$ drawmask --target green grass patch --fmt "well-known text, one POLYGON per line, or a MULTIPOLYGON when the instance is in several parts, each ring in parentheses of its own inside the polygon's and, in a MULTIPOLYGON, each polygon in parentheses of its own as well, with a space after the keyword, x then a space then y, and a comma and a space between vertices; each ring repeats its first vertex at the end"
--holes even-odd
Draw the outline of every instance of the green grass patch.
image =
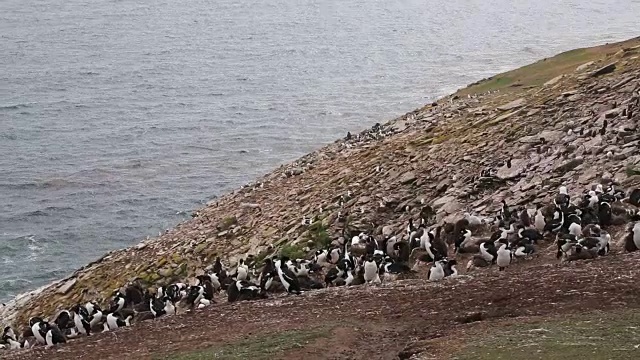
POLYGON ((324 225, 322 221, 317 221, 309 226, 308 231, 308 239, 312 241, 316 249, 323 249, 327 247, 331 244, 332 240, 327 230, 329 229, 324 225))
POLYGON ((612 313, 601 312, 586 314, 579 317, 572 317, 559 320, 548 320, 507 326, 499 328, 496 332, 482 336, 465 345, 461 352, 452 358, 460 360, 496 360, 500 359, 523 360, 542 359, 546 360, 575 359, 603 360, 608 359, 640 359, 640 314, 628 310, 628 312, 612 313))
POLYGON ((297 244, 285 244, 280 250, 280 256, 286 256, 292 259, 304 258, 306 256, 306 252, 304 252, 302 246, 297 244))
POLYGON ((203 360, 212 359, 235 360, 253 359, 251 360, 284 358, 284 353, 289 350, 304 347, 315 340, 328 337, 330 333, 327 329, 314 329, 310 330, 292 330, 271 334, 252 337, 239 341, 198 351, 176 354, 153 358, 160 360, 203 360))
POLYGON ((626 175, 630 177, 632 176, 639 175, 640 175, 640 166, 638 166, 628 165, 626 168, 626 175))
POLYGON ((630 40, 618 43, 586 48, 571 50, 520 68, 503 73, 478 82, 458 91, 457 95, 461 96, 469 94, 484 93, 488 91, 500 90, 503 93, 516 92, 520 92, 524 89, 541 86, 546 82, 562 74, 573 74, 578 66, 588 62, 600 60, 614 54, 618 51, 625 48, 632 47, 640 43, 640 38, 635 38, 630 40))

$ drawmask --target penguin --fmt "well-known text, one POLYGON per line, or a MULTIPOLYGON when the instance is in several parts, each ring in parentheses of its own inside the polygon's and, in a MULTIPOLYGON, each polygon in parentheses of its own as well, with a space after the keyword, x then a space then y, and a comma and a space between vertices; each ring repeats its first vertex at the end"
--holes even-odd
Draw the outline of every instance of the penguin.
POLYGON ((65 329, 72 328, 74 325, 72 320, 73 320, 72 316, 68 310, 62 310, 57 316, 54 321, 54 325, 55 323, 57 325, 59 329, 65 329))
POLYGON ((535 243, 539 240, 543 240, 543 235, 539 233, 536 229, 528 228, 524 228, 521 224, 518 230, 518 239, 527 238, 535 243))
POLYGON ((424 248, 429 258, 429 261, 434 261, 436 258, 436 254, 435 256, 436 251, 433 245, 432 244, 432 239, 435 239, 435 235, 430 232, 425 232, 421 238, 421 247, 424 248))
POLYGON ((247 280, 248 274, 248 266, 244 264, 244 260, 240 258, 238 266, 236 270, 236 279, 239 280, 247 280))
POLYGON ((507 245, 503 243, 497 251, 496 263, 499 267, 499 271, 503 271, 512 261, 513 255, 511 251, 507 249, 507 245))
POLYGON ((545 230, 546 222, 545 218, 542 212, 541 208, 538 208, 535 215, 534 220, 534 226, 539 232, 543 232, 545 230))
POLYGON ((154 317, 155 318, 157 318, 161 316, 166 314, 165 307, 165 301, 162 299, 167 299, 168 301, 168 298, 159 299, 157 298, 152 298, 148 301, 150 301, 150 311, 154 317))
POLYGON ((108 327, 109 330, 116 330, 121 327, 129 327, 132 316, 131 315, 127 316, 127 318, 123 320, 119 314, 115 313, 109 313, 106 317, 106 325, 105 330, 108 327))
POLYGON ((518 257, 526 257, 534 253, 535 253, 535 249, 533 245, 529 243, 527 243, 516 246, 513 253, 513 256, 518 257))
POLYGON ((628 228, 628 232, 625 238, 625 250, 629 252, 640 250, 640 221, 632 225, 630 224, 628 228))
POLYGON ((252 300, 260 298, 260 296, 265 294, 260 292, 260 290, 258 286, 248 281, 235 281, 235 290, 237 290, 236 295, 236 300, 240 301, 243 300, 252 300))
POLYGON ((92 301, 89 301, 84 305, 87 310, 87 311, 90 316, 94 314, 95 311, 101 311, 101 310, 100 306, 96 303, 92 301))
POLYGON ((10 326, 6 326, 3 330, 3 334, 1 338, 0 339, 2 340, 11 339, 15 341, 17 341, 17 338, 14 331, 13 330, 10 326))
POLYGON ((214 274, 220 275, 222 273, 223 269, 223 268, 220 257, 216 257, 216 259, 212 270, 214 274))
POLYGON ((210 273, 209 275, 208 273, 209 278, 215 292, 219 292, 220 288, 221 290, 221 285, 220 280, 218 274, 214 273, 210 273))
POLYGON ((524 208, 520 213, 520 221, 524 227, 529 227, 532 225, 530 216, 529 215, 529 210, 526 208, 524 208))
POLYGON ((437 281, 441 280, 445 277, 445 273, 441 261, 435 261, 431 268, 430 268, 427 276, 429 281, 437 281))
POLYGON ((163 309, 165 314, 169 316, 172 315, 176 315, 176 308, 171 299, 167 298, 165 298, 164 303, 164 307, 163 309))
POLYGON ((577 237, 581 235, 582 233, 582 228, 580 224, 576 223, 571 223, 568 228, 569 234, 573 235, 577 237))
POLYGON ((603 256, 607 255, 609 253, 610 249, 610 242, 611 238, 610 234, 606 233, 604 233, 599 237, 600 243, 599 241, 598 251, 598 255, 603 256))
POLYGON ((510 221, 511 217, 511 212, 505 200, 503 198, 500 213, 501 220, 508 223, 510 221))
POLYGON ((445 275, 445 277, 455 277, 459 274, 455 266, 457 263, 455 259, 450 259, 452 260, 446 260, 444 264, 443 268, 445 275))
POLYGON ((86 308, 80 304, 74 306, 71 310, 73 317, 74 323, 79 333, 85 335, 90 336, 91 328, 88 318, 89 317, 86 308))
POLYGON ((558 193, 554 199, 554 204, 558 207, 562 209, 566 208, 570 203, 570 197, 566 186, 560 186, 559 191, 558 193))
POLYGON ((47 324, 46 330, 45 341, 46 346, 51 347, 58 344, 66 343, 66 340, 64 336, 57 327, 53 326, 47 324))
POLYGON ((548 222, 545 226, 544 231, 549 231, 555 233, 557 233, 563 227, 565 218, 563 210, 557 209, 554 212, 554 219, 548 222))
POLYGON ((345 286, 350 286, 354 284, 355 278, 353 272, 354 271, 350 269, 346 271, 346 273, 345 286))
POLYGON ((289 260, 288 257, 281 257, 281 259, 276 261, 275 265, 278 275, 283 286, 284 286, 288 293, 301 294, 300 289, 298 281, 294 274, 290 270, 286 265, 286 261, 289 260))
POLYGON ((45 337, 47 331, 45 330, 47 325, 49 325, 47 323, 38 318, 39 319, 34 319, 33 324, 32 323, 31 325, 32 321, 30 321, 31 326, 31 330, 38 343, 45 345, 46 343, 45 337))
POLYGON ((113 299, 110 307, 109 312, 115 312, 119 311, 123 309, 125 305, 125 297, 121 294, 118 292, 113 299))
POLYGON ((260 282, 260 287, 262 291, 268 291, 271 286, 273 280, 277 275, 277 271, 274 266, 271 258, 265 258, 265 264, 263 268, 259 278, 260 282))
POLYGON ((371 256, 367 256, 364 262, 364 281, 368 284, 380 284, 380 278, 378 272, 378 266, 371 256))
MULTIPOLYGON (((9 349, 11 350, 26 349, 30 348, 30 346, 29 342, 25 339, 21 340, 23 341, 18 341, 12 338, 7 338, 3 340, 9 345, 9 349)), ((45 335, 45 339, 46 341, 46 337, 45 335)))
POLYGON ((480 247, 480 254, 482 258, 490 264, 495 263, 495 261, 497 257, 497 250, 493 241, 486 241, 482 243, 481 243, 479 249, 480 247))
POLYGON ((88 320, 90 325, 90 328, 92 328, 100 323, 103 317, 103 314, 101 310, 97 309, 95 309, 93 314, 89 316, 88 320))
POLYGON ((558 250, 556 256, 557 259, 560 259, 563 255, 567 255, 573 246, 573 245, 577 243, 577 238, 575 235, 567 234, 558 234, 556 239, 558 250))
POLYGON ((464 248, 464 245, 470 241, 471 239, 472 234, 471 230, 466 229, 460 234, 457 237, 454 245, 455 249, 455 253, 459 253, 461 248, 464 248))

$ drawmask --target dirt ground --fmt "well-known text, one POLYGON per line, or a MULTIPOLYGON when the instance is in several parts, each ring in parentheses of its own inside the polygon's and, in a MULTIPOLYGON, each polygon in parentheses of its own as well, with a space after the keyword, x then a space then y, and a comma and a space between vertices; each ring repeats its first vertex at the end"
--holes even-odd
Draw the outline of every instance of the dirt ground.
POLYGON ((229 304, 221 296, 215 305, 190 313, 136 324, 132 327, 113 332, 72 340, 68 344, 52 349, 39 348, 1 353, 3 359, 121 359, 125 353, 130 359, 150 359, 167 358, 188 359, 265 357, 283 358, 330 359, 448 359, 464 344, 467 337, 480 332, 490 332, 492 327, 516 323, 533 318, 585 313, 590 311, 640 308, 640 252, 631 254, 614 254, 593 260, 564 263, 537 261, 520 261, 500 273, 497 268, 475 269, 467 275, 446 279, 438 283, 430 283, 421 279, 403 280, 376 287, 363 286, 325 289, 306 293, 300 296, 276 295, 267 300, 229 304))

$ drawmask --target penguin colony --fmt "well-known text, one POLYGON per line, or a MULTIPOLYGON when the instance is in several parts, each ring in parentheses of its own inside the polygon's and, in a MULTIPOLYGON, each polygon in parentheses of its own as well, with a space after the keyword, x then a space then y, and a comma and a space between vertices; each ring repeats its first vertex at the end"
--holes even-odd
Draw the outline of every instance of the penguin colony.
POLYGON ((377 239, 365 233, 360 233, 349 238, 343 229, 343 236, 327 248, 318 250, 309 259, 265 258, 260 269, 253 256, 241 259, 233 271, 227 271, 219 258, 190 284, 178 282, 148 290, 134 282, 115 290, 105 306, 92 301, 60 311, 52 318, 31 317, 21 333, 8 326, 4 326, 0 343, 0 350, 22 349, 37 346, 56 346, 76 337, 90 336, 94 333, 116 331, 135 322, 155 319, 201 309, 214 303, 214 295, 226 290, 227 302, 259 300, 267 298, 269 293, 283 292, 298 295, 305 291, 335 286, 376 285, 394 280, 401 276, 416 277, 415 265, 428 264, 427 281, 437 281, 458 276, 456 257, 471 254, 466 266, 467 271, 480 267, 497 268, 497 271, 505 271, 519 260, 537 256, 539 243, 553 240, 557 246, 556 257, 564 262, 608 255, 612 236, 605 230, 612 225, 628 224, 624 245, 626 251, 640 250, 640 189, 631 190, 628 196, 610 184, 606 189, 598 183, 573 200, 566 187, 562 185, 551 203, 517 209, 504 202, 496 216, 483 218, 467 213, 455 223, 435 224, 432 208, 425 206, 416 225, 410 218, 406 230, 401 234, 377 239))

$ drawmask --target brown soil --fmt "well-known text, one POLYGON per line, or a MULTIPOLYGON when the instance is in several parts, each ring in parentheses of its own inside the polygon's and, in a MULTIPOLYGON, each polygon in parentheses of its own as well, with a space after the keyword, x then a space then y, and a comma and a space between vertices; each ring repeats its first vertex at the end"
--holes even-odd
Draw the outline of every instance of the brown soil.
POLYGON ((321 328, 327 330, 326 335, 282 352, 280 358, 333 359, 393 359, 402 358, 447 359, 464 343, 466 334, 526 320, 532 317, 577 314, 597 310, 640 307, 640 286, 638 282, 640 254, 614 254, 594 260, 559 264, 554 262, 520 261, 501 273, 496 269, 476 269, 469 274, 432 284, 421 279, 404 280, 378 287, 361 286, 348 288, 333 288, 309 292, 299 296, 279 295, 267 300, 228 304, 221 297, 218 304, 196 312, 138 324, 126 329, 74 340, 56 349, 39 348, 2 354, 8 359, 115 359, 127 354, 131 359, 170 358, 174 355, 233 344, 252 337, 268 338, 289 330, 308 331, 321 328))

